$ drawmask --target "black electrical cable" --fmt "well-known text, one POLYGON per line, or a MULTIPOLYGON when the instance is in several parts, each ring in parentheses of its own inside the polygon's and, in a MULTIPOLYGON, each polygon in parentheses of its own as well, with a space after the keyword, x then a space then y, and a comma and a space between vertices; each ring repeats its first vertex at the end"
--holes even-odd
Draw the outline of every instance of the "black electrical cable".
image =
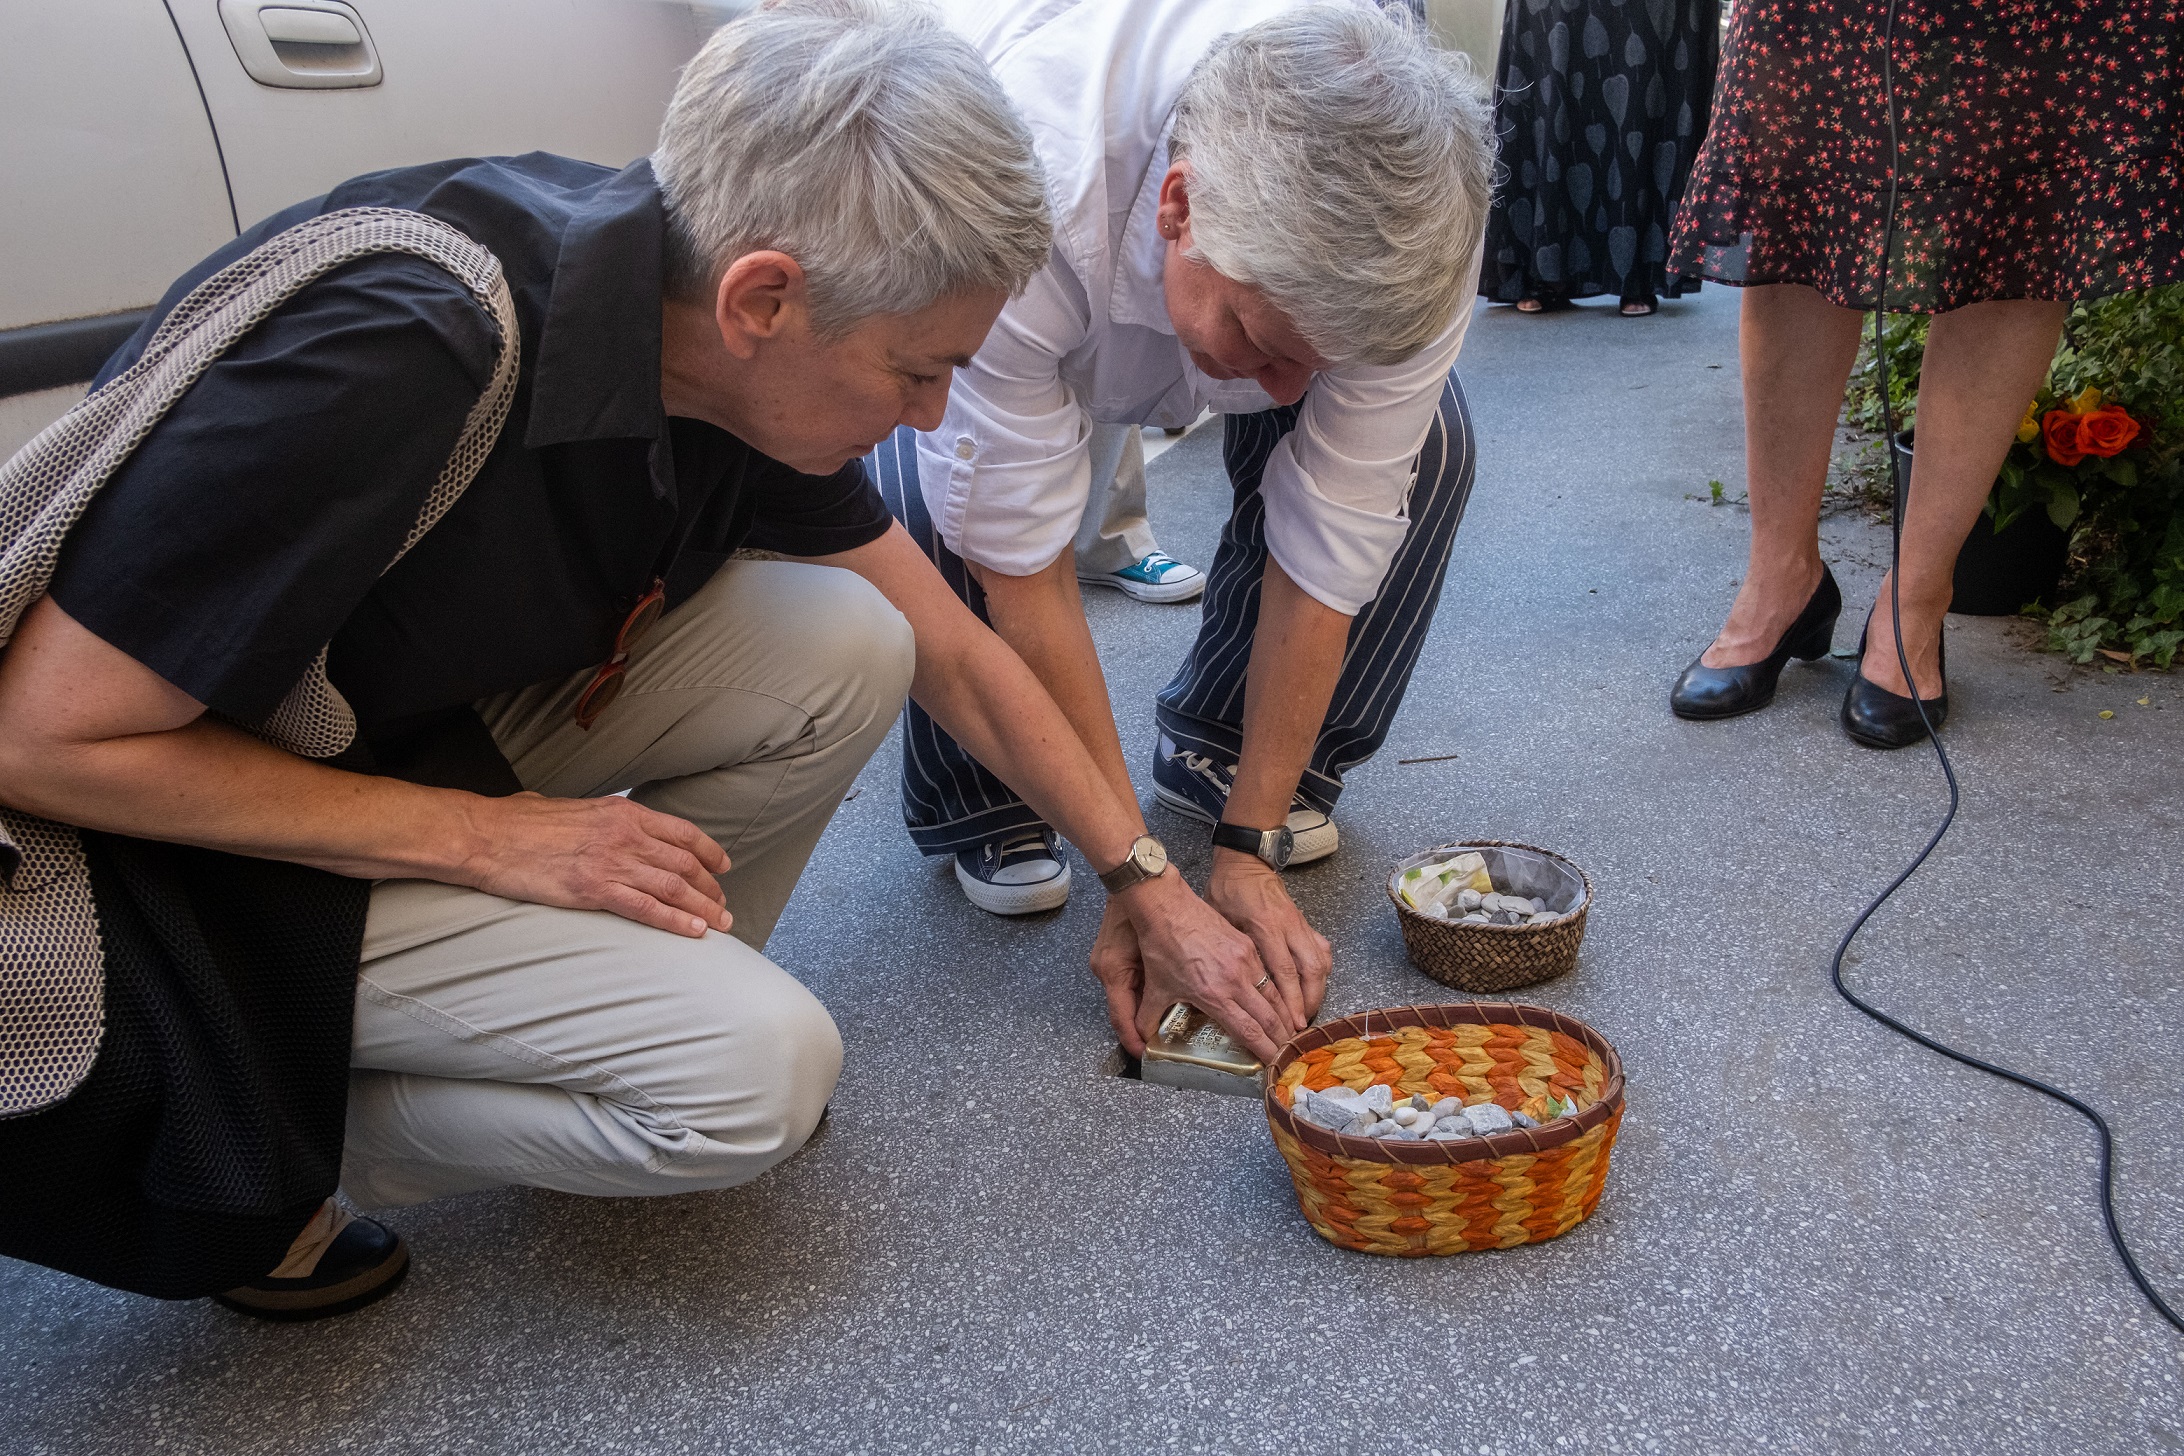
POLYGON ((1901 540, 1909 487, 1896 438, 1883 330, 1898 203, 1898 139, 1893 67, 1893 30, 1897 0, 1887 0, 1882 29, 1882 90, 1888 133, 1888 194, 1874 318, 1875 366, 1893 487, 1893 506, 1890 599, 1894 641, 1899 665, 1948 785, 1949 807, 1938 826, 1913 859, 1856 917, 1838 943, 1830 964, 1834 990, 1855 1009, 1891 1030, 1940 1055, 2037 1092, 2066 1105, 2090 1121, 2098 1133, 2100 1197, 2107 1235, 2126 1272, 2153 1308, 2171 1325, 2184 1332, 2184 1320, 2151 1284, 2129 1247, 2116 1216, 2113 1189, 2113 1137, 2105 1118, 2086 1102, 2048 1083, 1957 1050, 1917 1030, 1863 1000, 1843 983, 1843 961, 1858 933, 1889 898, 1921 868, 1953 824, 1960 804, 1960 787, 1950 759, 1920 697, 1903 640, 1900 607, 1901 540))

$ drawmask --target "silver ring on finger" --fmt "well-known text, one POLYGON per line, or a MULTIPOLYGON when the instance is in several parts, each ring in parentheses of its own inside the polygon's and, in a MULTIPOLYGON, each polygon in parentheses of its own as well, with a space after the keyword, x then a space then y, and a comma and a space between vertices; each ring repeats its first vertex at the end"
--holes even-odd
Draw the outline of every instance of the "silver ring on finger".
POLYGON ((1271 980, 1271 973, 1262 976, 1254 985, 1253 990, 1263 989, 1271 980))

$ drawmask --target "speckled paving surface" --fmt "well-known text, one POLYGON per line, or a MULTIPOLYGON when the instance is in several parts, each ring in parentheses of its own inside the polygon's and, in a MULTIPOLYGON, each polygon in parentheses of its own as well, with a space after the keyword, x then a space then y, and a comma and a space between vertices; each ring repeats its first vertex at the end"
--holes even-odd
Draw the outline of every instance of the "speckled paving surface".
MULTIPOLYGON (((1395 857, 1457 835, 1520 838, 1562 850, 1590 870, 1600 894, 1578 973, 1530 994, 1601 1028, 1630 1065, 1630 1106, 1600 1213, 1556 1244, 1419 1263, 1335 1251, 1303 1226, 1256 1106, 1103 1077, 1110 1041, 1083 959, 1098 895, 1028 925, 983 917, 898 832, 890 748, 831 831, 772 949, 834 1009, 850 1055, 827 1138, 750 1189, 643 1203, 506 1191, 401 1212, 418 1273, 394 1300, 329 1328, 264 1328, 205 1305, 162 1305, 0 1262, 0 1450, 30 1452, 1435 1452, 2160 1452, 2184 1449, 2184 1342, 2146 1314, 2098 1233, 2090 1133, 2065 1111, 1897 1042, 1831 998, 1824 959, 1842 922, 1912 848, 1943 803, 1933 759, 1858 750, 1832 724, 1848 664, 1793 668, 1770 712, 1723 726, 1679 724, 1664 711, 1665 684, 1712 631, 1742 565, 1742 515, 1703 503, 1710 477, 1742 493, 1732 294, 1715 290, 1637 322, 1591 307, 1543 318, 1482 316, 1463 362, 1482 440, 1481 481, 1426 660, 1383 758, 1353 776, 1338 859, 1294 874, 1298 898, 1339 943, 1333 1012, 1440 996, 1406 964, 1378 880, 1395 857)), ((2120 1137, 2121 1209, 2151 1272, 2184 1297, 2182 990, 2184 692, 2172 681, 2077 674, 2017 646, 2013 624, 1959 619, 1950 644, 1965 814, 1937 861, 1875 926, 1855 973, 1876 997, 1927 1027, 2069 1085, 2111 1111, 2120 1137)), ((1195 613, 1102 596, 1092 604, 1133 753, 1195 613)), ((1165 547, 1203 562, 1223 508, 1216 436, 1197 433, 1155 466, 1153 504, 1165 547)), ((1831 554, 1860 611, 1887 545, 1871 526, 1831 522, 1831 554)), ((1205 863, 1194 832, 1159 816, 1194 872, 1205 863)))

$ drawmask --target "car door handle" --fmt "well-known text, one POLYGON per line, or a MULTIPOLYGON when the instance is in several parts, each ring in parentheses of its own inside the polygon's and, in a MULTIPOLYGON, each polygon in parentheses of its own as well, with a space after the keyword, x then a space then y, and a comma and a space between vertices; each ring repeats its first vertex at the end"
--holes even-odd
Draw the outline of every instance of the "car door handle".
POLYGON ((361 15, 344 0, 218 0, 222 24, 246 73, 262 85, 287 89, 347 89, 378 86, 383 78, 380 60, 361 15))

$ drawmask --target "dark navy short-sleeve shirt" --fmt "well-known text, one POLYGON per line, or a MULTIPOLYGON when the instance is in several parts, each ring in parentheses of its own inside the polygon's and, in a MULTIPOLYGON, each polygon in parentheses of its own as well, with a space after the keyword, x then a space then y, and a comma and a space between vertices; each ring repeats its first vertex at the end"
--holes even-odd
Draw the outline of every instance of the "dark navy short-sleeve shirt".
POLYGON ((603 661, 626 614, 658 576, 668 579, 671 604, 695 589, 742 544, 811 557, 850 549, 883 535, 890 518, 859 462, 825 478, 800 474, 707 423, 664 415, 660 394, 663 204, 648 162, 619 171, 535 153, 528 157, 460 160, 363 176, 257 225, 179 279, 139 334, 107 363, 99 383, 132 364, 162 316, 202 278, 304 216, 362 205, 410 208, 446 221, 498 255, 514 296, 523 350, 516 399, 495 448, 461 499, 399 564, 387 570, 492 370, 496 335, 487 315, 456 280, 424 261, 397 255, 356 261, 307 287, 212 366, 105 486, 67 540, 51 591, 70 616, 218 713, 245 723, 263 718, 329 642, 329 676, 356 710, 366 741, 397 736, 494 693, 571 675, 603 661))

